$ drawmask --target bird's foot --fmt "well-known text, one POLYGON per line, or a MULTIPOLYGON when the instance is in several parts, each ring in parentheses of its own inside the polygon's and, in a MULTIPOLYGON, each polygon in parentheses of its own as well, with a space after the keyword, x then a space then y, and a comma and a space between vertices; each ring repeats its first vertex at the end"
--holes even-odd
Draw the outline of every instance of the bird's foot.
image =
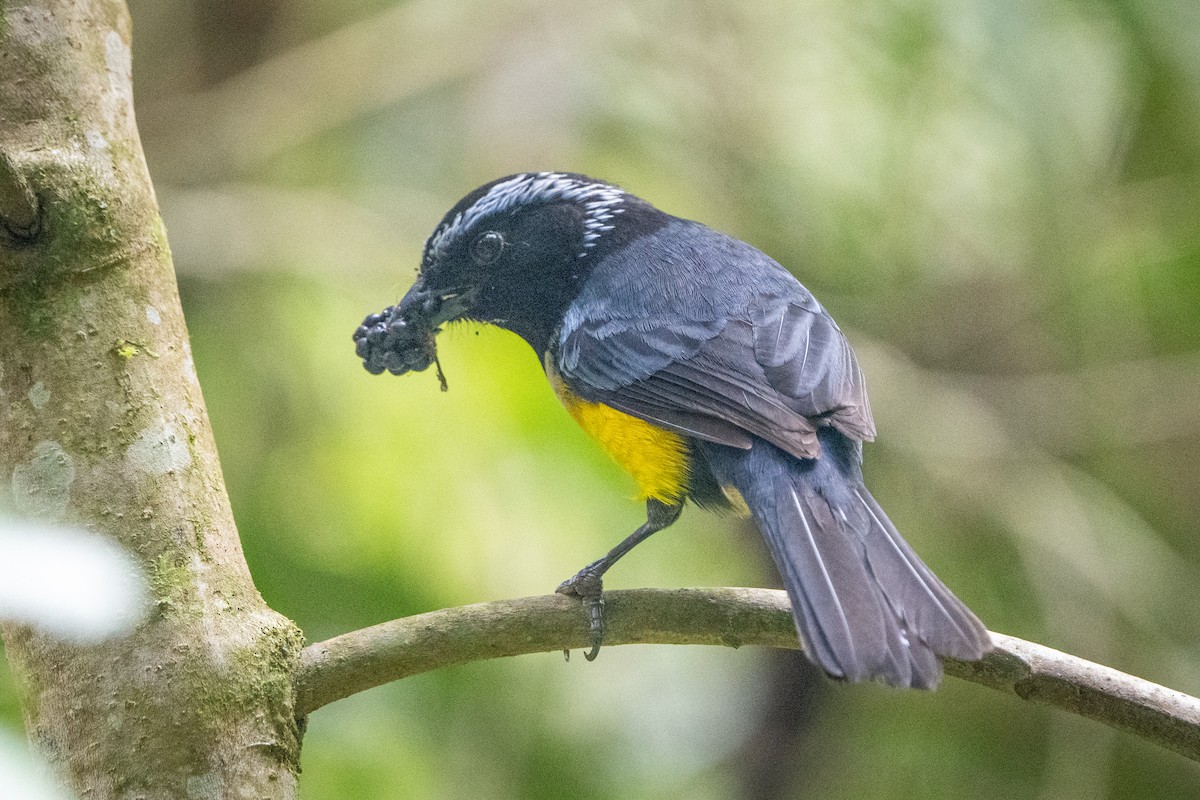
MULTIPOLYGON (((596 658, 603 642, 604 634, 604 621, 603 616, 604 602, 602 594, 603 588, 601 573, 595 569, 595 565, 590 565, 579 571, 576 575, 560 584, 555 593, 580 597, 589 620, 589 638, 592 646, 589 652, 585 653, 585 659, 590 662, 596 658)), ((569 650, 563 653, 569 657, 569 650)))

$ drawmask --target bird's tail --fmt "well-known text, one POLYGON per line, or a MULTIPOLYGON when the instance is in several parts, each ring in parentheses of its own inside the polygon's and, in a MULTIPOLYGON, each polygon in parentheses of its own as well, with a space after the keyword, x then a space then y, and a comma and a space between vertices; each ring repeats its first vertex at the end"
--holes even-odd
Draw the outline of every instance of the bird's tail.
POLYGON ((739 489, 766 541, 789 594, 799 635, 806 654, 830 675, 850 681, 877 680, 898 687, 935 688, 943 674, 937 655, 967 660, 979 659, 991 648, 987 631, 975 615, 935 576, 906 543, 861 481, 856 445, 829 427, 820 430, 823 452, 819 459, 798 459, 758 439, 749 451, 707 447, 706 457, 718 479, 739 489))

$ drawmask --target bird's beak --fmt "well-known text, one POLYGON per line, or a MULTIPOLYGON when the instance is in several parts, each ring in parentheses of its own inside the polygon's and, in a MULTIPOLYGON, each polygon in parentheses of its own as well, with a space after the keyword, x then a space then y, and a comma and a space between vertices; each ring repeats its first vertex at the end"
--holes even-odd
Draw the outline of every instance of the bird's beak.
POLYGON ((396 314, 410 325, 418 325, 433 331, 445 323, 459 319, 466 312, 468 305, 468 293, 464 291, 452 290, 432 291, 428 289, 422 275, 414 284, 395 308, 396 314))

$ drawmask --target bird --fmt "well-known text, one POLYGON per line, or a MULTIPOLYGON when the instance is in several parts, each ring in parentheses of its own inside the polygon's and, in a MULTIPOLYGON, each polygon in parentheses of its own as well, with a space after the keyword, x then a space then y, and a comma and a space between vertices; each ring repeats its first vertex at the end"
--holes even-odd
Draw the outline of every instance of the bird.
POLYGON ((636 481, 647 520, 613 549, 562 583, 556 591, 581 598, 587 611, 593 659, 603 643, 603 575, 638 543, 675 522, 688 501, 704 509, 748 512, 764 539, 785 586, 803 653, 830 677, 845 682, 874 681, 901 688, 936 688, 942 676, 941 657, 977 661, 991 649, 989 634, 976 615, 943 584, 908 545, 863 482, 862 447, 876 432, 861 368, 846 337, 826 310, 792 273, 757 248, 695 221, 673 216, 614 184, 571 172, 525 172, 498 178, 468 193, 447 212, 425 243, 417 279, 399 303, 367 316, 353 334, 357 354, 371 374, 418 372, 437 362, 436 336, 447 323, 465 320, 497 326, 520 336, 540 358, 549 383, 567 411, 636 481))

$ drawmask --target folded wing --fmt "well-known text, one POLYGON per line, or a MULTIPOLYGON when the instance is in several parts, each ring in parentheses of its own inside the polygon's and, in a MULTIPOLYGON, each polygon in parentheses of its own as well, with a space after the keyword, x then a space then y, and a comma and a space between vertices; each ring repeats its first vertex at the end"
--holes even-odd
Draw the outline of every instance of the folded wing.
POLYGON ((758 436, 799 457, 812 458, 820 454, 815 427, 829 424, 857 442, 874 438, 874 428, 861 371, 844 336, 826 312, 805 291, 802 296, 756 295, 742 308, 730 308, 728 318, 695 321, 675 314, 656 314, 651 320, 615 316, 599 321, 585 319, 561 334, 557 367, 574 390, 591 400, 603 402, 626 413, 698 438, 744 449, 751 447, 750 435, 758 436))

